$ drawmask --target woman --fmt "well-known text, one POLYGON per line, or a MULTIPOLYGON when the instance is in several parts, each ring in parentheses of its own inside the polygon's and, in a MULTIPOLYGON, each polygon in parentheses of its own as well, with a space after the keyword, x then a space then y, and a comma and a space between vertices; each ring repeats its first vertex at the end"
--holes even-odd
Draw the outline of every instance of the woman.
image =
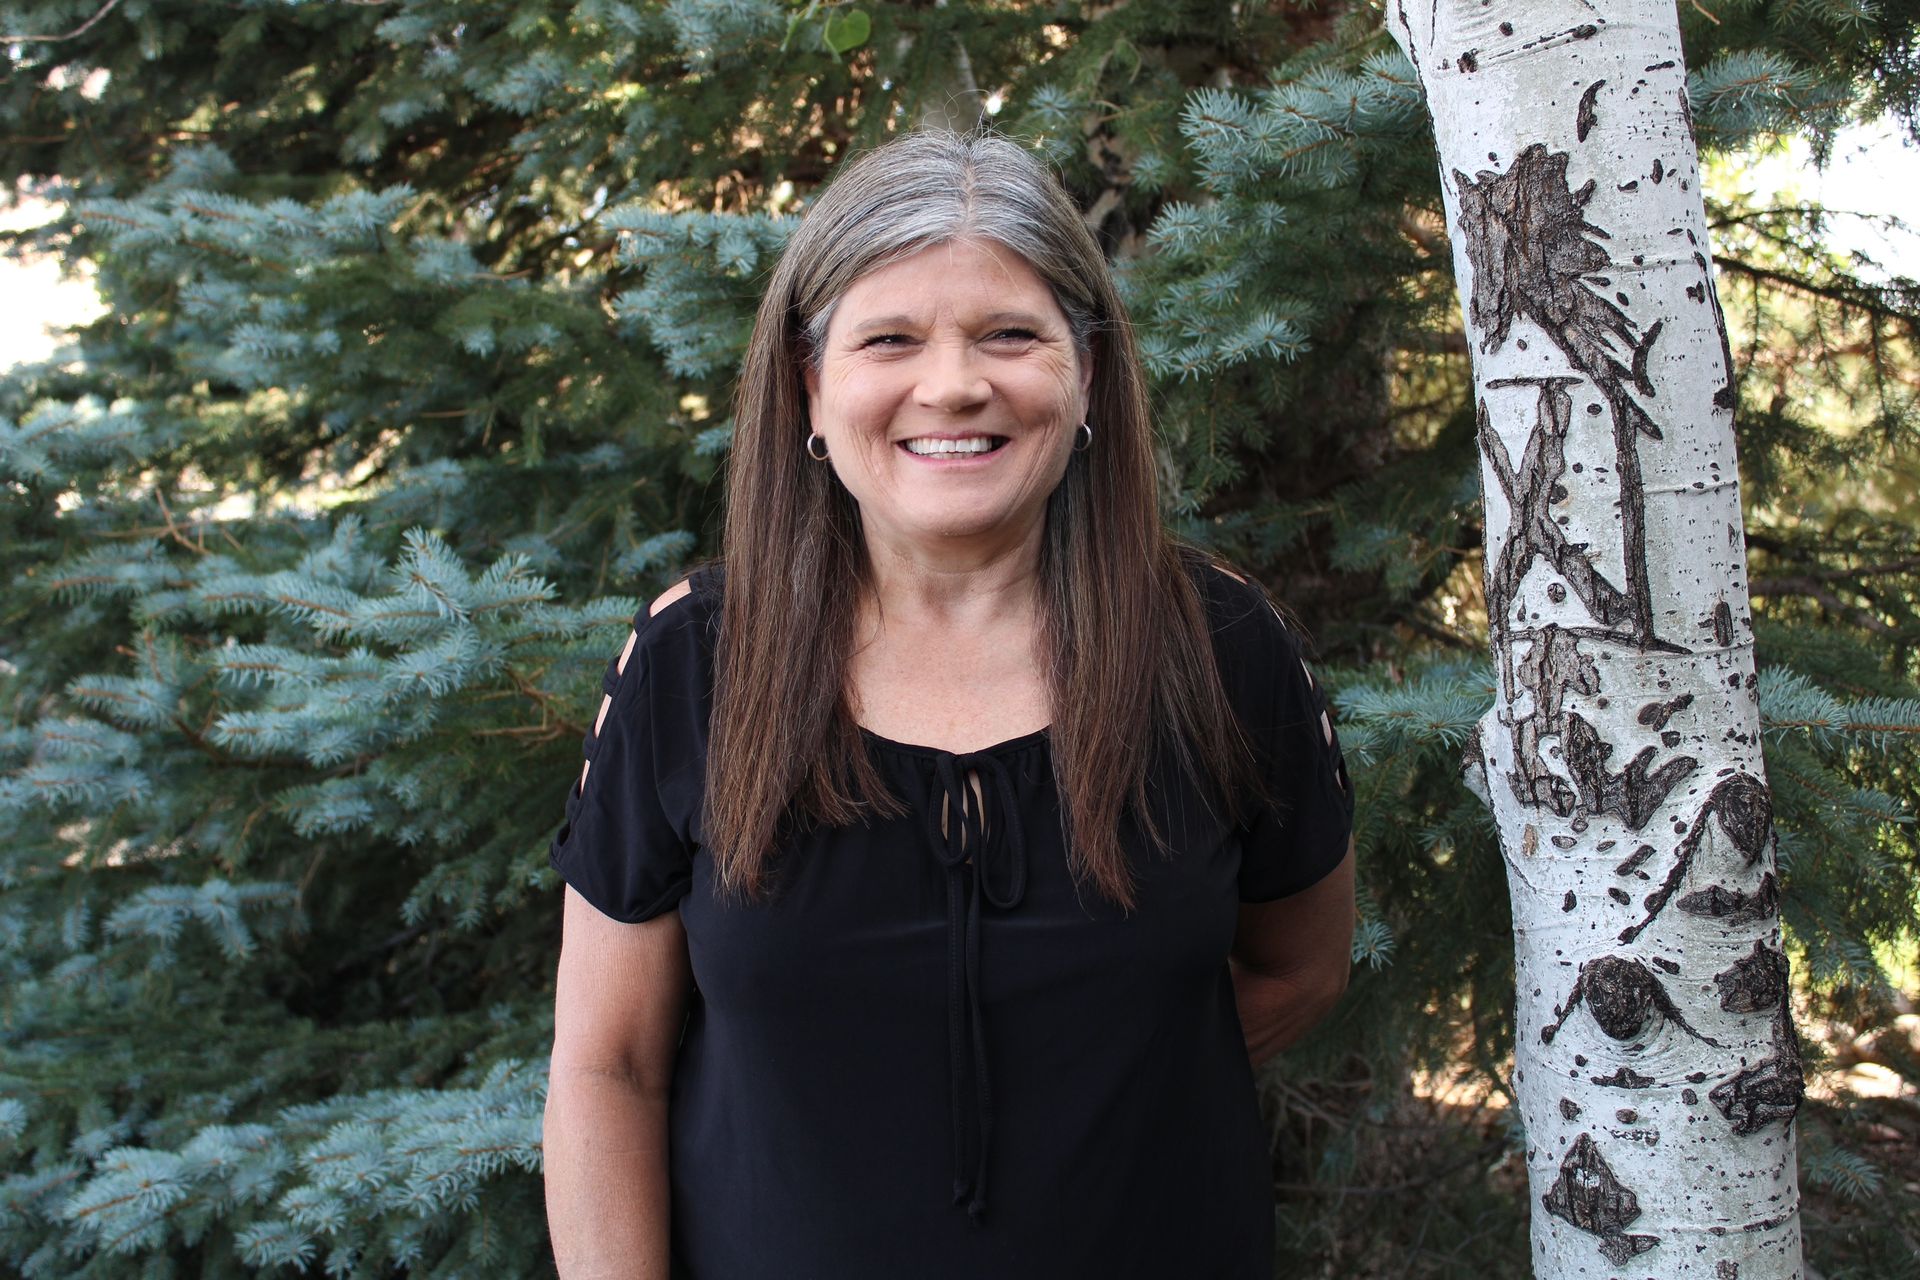
POLYGON ((561 1276, 816 1277, 1266 1277, 1272 1270, 1272 1179, 1250 1068, 1317 1021, 1344 987, 1353 918, 1349 788, 1322 695, 1259 589, 1173 544, 1158 525, 1145 380, 1104 259, 1071 202, 1033 155, 1002 138, 911 133, 846 165, 792 236, 762 301, 739 393, 723 560, 655 600, 614 662, 552 861, 568 884, 545 1139, 549 1215, 561 1276))

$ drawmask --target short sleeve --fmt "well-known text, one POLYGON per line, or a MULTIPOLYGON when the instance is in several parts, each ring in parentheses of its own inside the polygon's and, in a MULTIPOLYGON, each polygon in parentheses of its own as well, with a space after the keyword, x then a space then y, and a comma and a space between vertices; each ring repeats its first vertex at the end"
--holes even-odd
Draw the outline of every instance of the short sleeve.
POLYGON ((1310 888, 1335 868, 1345 855, 1352 829, 1354 796, 1324 688, 1306 663, 1298 639, 1260 592, 1243 586, 1247 598, 1220 656, 1239 669, 1237 678, 1222 672, 1269 792, 1241 828, 1242 860, 1237 883, 1242 902, 1267 902, 1310 888))
POLYGON ((565 882, 605 915, 624 922, 641 922, 674 909, 690 889, 697 788, 687 785, 691 765, 704 760, 704 704, 696 689, 698 665, 688 651, 682 605, 675 603, 650 618, 645 611, 635 618, 631 648, 610 660, 601 687, 611 701, 597 733, 590 726, 584 741, 585 781, 575 771, 565 803, 565 822, 550 844, 549 861, 565 882))

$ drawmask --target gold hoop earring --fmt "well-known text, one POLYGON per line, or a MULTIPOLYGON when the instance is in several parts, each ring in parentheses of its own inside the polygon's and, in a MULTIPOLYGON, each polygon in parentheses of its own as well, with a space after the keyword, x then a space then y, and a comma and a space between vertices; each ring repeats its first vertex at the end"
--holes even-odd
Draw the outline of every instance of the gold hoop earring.
POLYGON ((806 445, 806 451, 811 458, 816 461, 826 461, 829 455, 827 445, 824 436, 816 432, 809 435, 806 445))
POLYGON ((1073 452, 1083 452, 1090 447, 1093 436, 1092 428, 1084 421, 1076 428, 1073 452))

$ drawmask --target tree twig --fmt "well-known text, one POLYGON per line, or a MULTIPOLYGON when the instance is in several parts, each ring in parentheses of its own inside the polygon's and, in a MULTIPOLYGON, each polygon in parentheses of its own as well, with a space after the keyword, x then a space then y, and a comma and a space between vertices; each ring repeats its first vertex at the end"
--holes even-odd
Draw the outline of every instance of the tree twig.
POLYGON ((1813 599, 1836 613, 1848 618, 1863 628, 1881 634, 1891 633, 1896 629, 1867 610, 1843 601, 1829 588, 1809 576, 1777 576, 1753 580, 1749 585, 1750 595, 1774 597, 1790 595, 1813 599))
POLYGON ((58 42, 73 39, 84 33, 103 19, 107 13, 116 7, 120 0, 110 0, 91 17, 71 31, 62 35, 10 35, 0 36, 0 42, 16 43, 33 42, 58 42))

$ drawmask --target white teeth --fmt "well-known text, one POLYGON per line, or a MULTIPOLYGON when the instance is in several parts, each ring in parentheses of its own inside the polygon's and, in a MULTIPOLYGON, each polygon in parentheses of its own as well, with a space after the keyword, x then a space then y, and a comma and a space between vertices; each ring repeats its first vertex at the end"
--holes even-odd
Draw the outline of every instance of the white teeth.
POLYGON ((955 439, 922 438, 905 441, 905 446, 909 451, 919 455, 962 454, 985 453, 994 447, 992 438, 984 436, 955 439))

